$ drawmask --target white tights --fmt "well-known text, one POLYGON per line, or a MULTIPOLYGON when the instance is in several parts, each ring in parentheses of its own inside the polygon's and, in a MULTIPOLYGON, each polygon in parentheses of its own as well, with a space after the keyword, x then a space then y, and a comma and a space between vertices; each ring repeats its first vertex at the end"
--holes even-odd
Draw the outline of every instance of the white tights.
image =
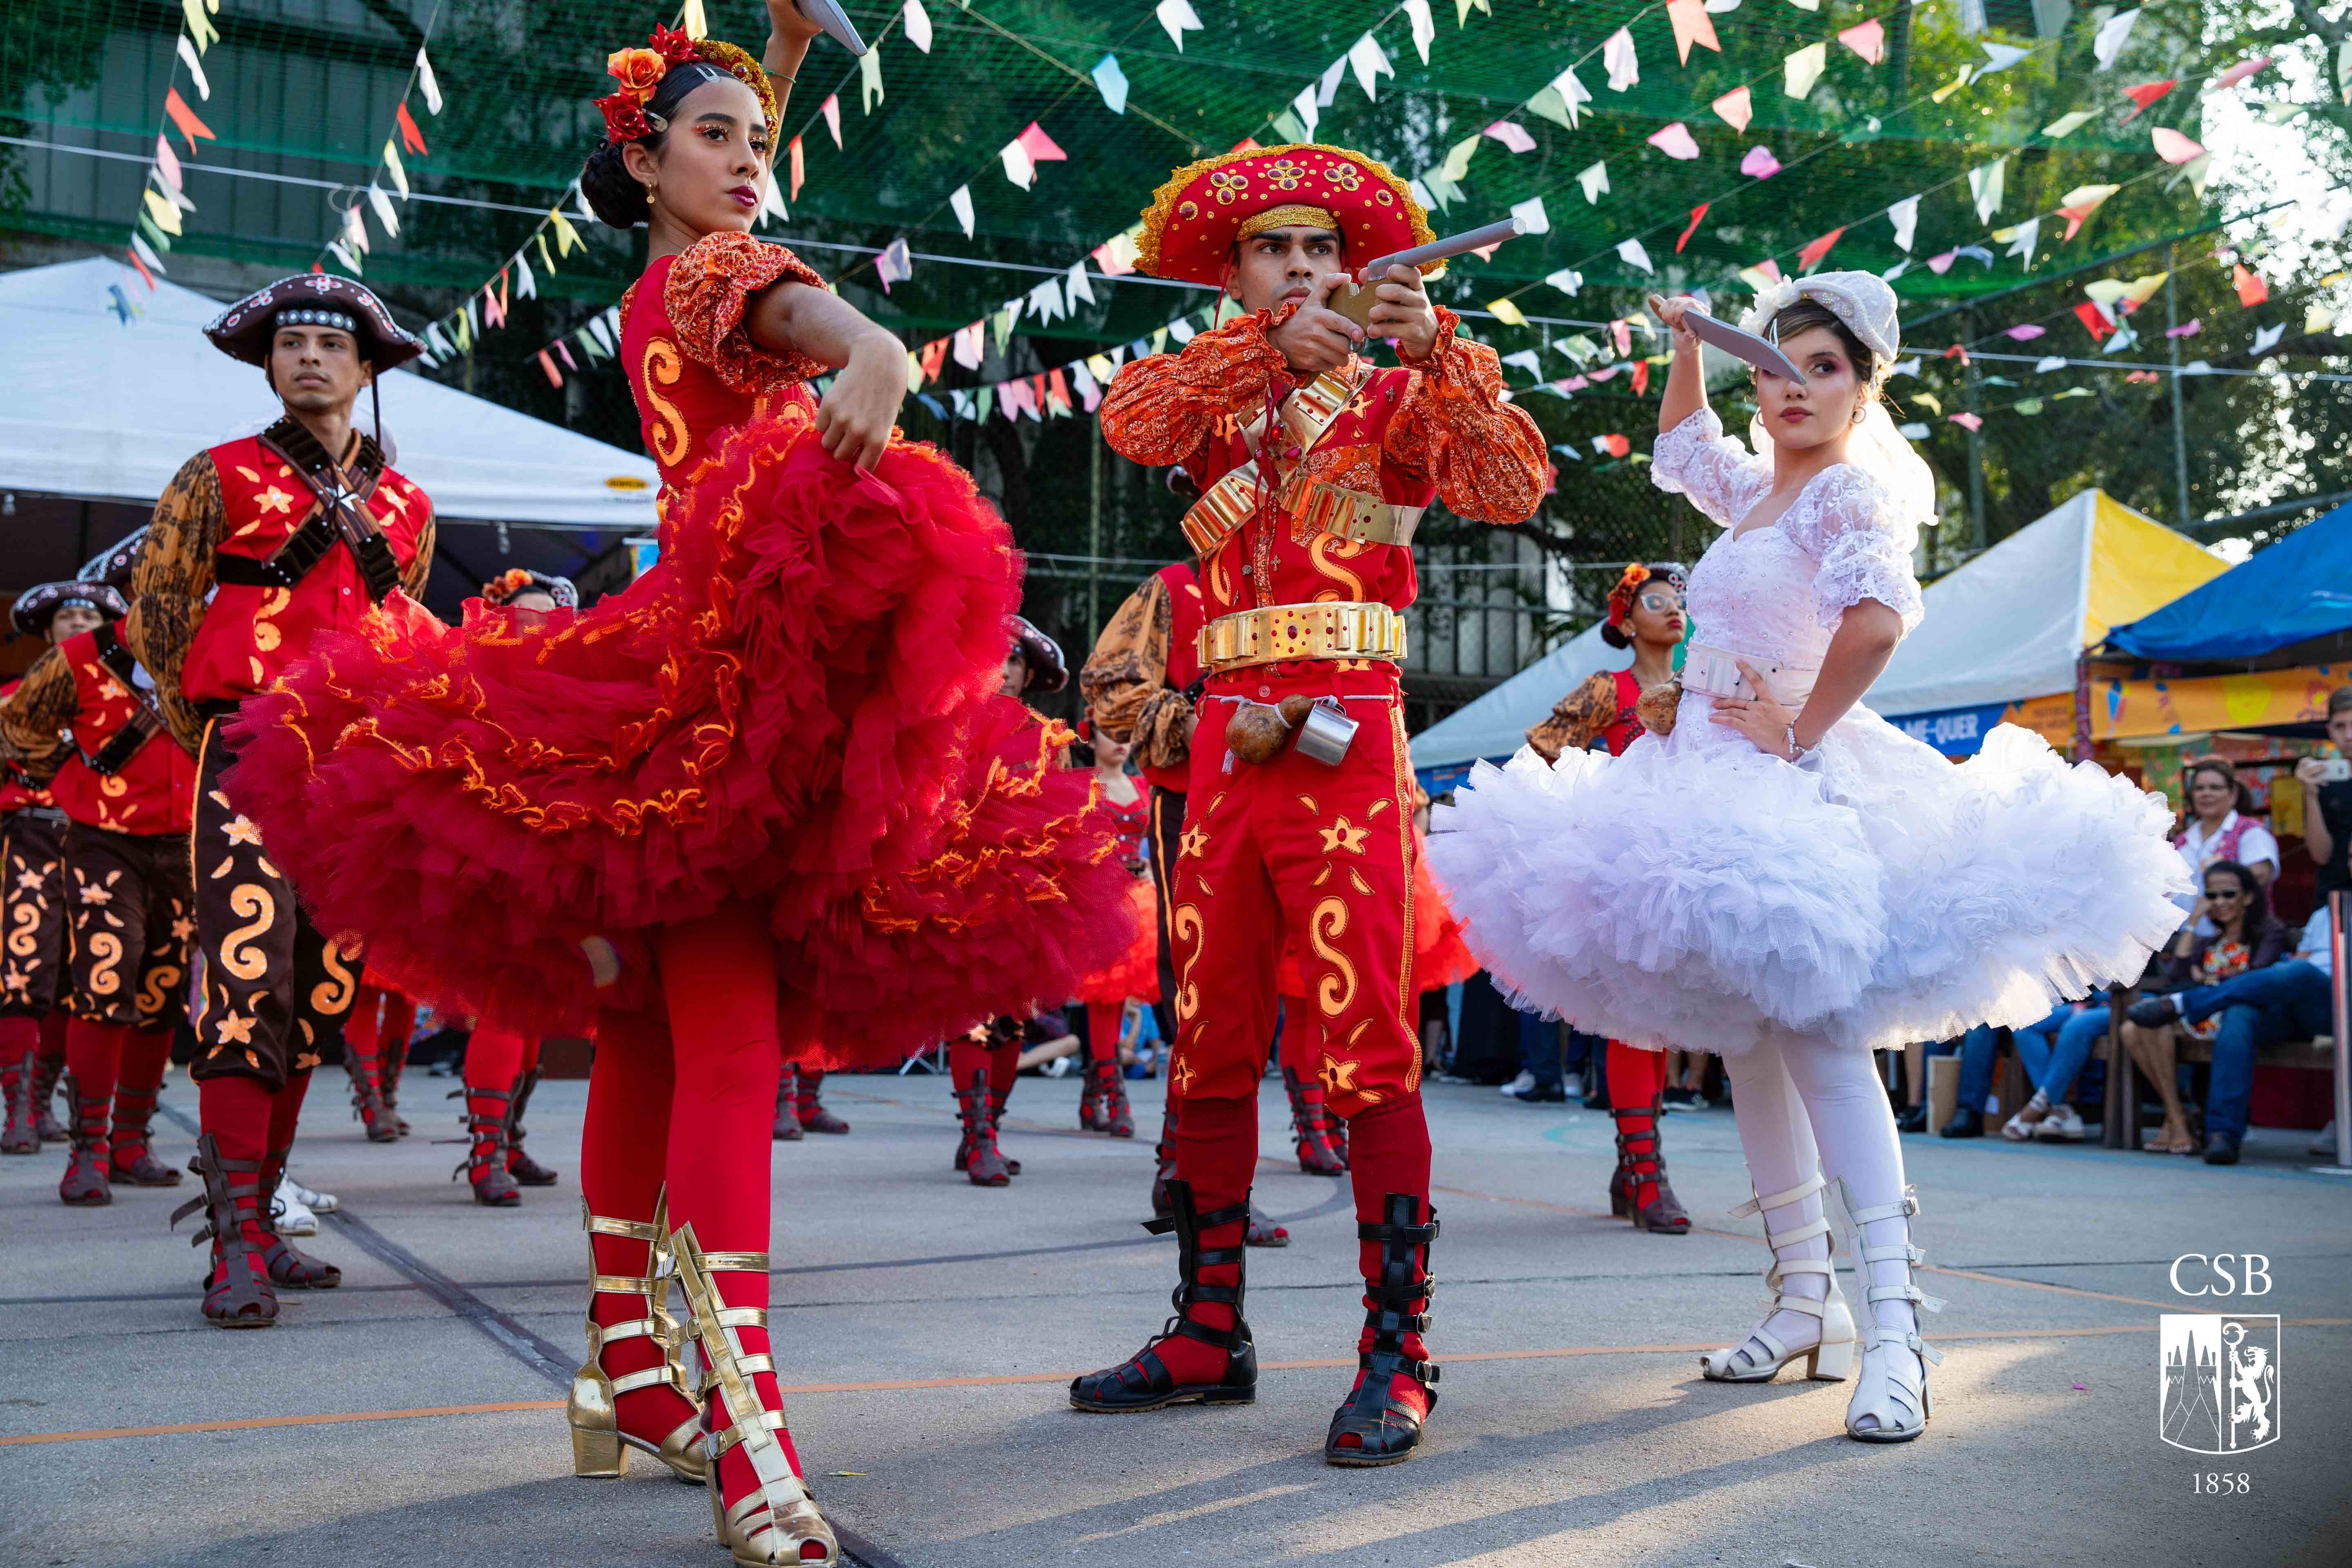
MULTIPOLYGON (((1808 1181, 1818 1171, 1829 1180, 1843 1182, 1855 1209, 1900 1202, 1905 1185, 1903 1160, 1889 1102, 1869 1052, 1834 1046, 1819 1035, 1780 1033, 1725 1063, 1733 1089, 1736 1122, 1757 1193, 1780 1193, 1808 1181)), ((1818 1342, 1820 1322, 1809 1315, 1780 1310, 1763 1326, 1783 1343, 1795 1348, 1818 1342)), ((1787 1232, 1823 1217, 1822 1194, 1764 1212, 1771 1231, 1787 1232)), ((1918 1321, 1912 1302, 1895 1298, 1874 1304, 1878 1324, 1892 1329, 1916 1331, 1918 1321)), ((1870 1221, 1864 1228, 1866 1244, 1874 1247, 1908 1241, 1907 1220, 1899 1217, 1870 1221)), ((1785 1293, 1818 1300, 1827 1297, 1827 1277, 1800 1273, 1786 1279, 1785 1293)), ((1898 1258, 1872 1264, 1872 1285, 1902 1286, 1910 1282, 1907 1267, 1898 1258)), ((1829 1237, 1817 1237, 1788 1248, 1789 1257, 1829 1258, 1829 1237)))

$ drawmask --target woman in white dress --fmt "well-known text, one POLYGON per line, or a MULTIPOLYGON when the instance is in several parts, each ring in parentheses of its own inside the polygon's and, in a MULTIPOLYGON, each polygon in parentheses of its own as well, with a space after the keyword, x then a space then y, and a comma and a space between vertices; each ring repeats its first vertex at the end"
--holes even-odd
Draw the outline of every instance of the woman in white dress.
POLYGON ((1840 272, 1775 284, 1741 324, 1771 335, 1805 379, 1757 374, 1756 454, 1726 437, 1706 403, 1698 339, 1684 327, 1687 299, 1658 306, 1676 342, 1654 458, 1653 480, 1725 526, 1688 580, 1694 642, 1679 686, 1643 702, 1652 731, 1617 757, 1570 749, 1552 766, 1524 749, 1502 770, 1482 763, 1437 825, 1429 856, 1478 956, 1520 1004, 1649 1048, 1705 1047, 1725 1055, 1756 1198, 1773 1252, 1774 1306, 1740 1343, 1701 1359, 1709 1380, 1765 1383, 1799 1357, 1814 1378, 1844 1380, 1863 1352, 1845 1427, 1861 1441, 1904 1442, 1923 1431, 1931 1411, 1916 1309, 1941 1305, 1915 1286, 1908 1217, 1916 1211, 1872 1049, 2043 1017, 2055 999, 2137 975, 2180 920, 2168 896, 2185 884, 2163 802, 2089 764, 2069 767, 2035 734, 2004 725, 1958 767, 1858 704, 1923 608, 1910 561, 1919 525, 1934 521, 1934 479, 1887 417, 1880 389, 1899 346, 1893 291, 1871 274, 1840 272), (1864 1288, 1862 1332, 1835 1286, 1822 1194, 1841 1186, 1864 1288))

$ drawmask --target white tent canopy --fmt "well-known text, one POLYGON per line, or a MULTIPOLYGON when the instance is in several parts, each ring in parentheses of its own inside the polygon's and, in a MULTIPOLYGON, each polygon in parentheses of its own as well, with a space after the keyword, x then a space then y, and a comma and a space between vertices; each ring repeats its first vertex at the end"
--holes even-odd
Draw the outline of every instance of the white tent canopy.
MULTIPOLYGON (((184 460, 200 449, 258 431, 281 411, 257 368, 224 356, 201 333, 224 306, 163 279, 152 294, 136 270, 109 258, 93 258, 0 274, 0 330, 11 353, 10 374, 0 384, 0 489, 137 502, 157 499, 184 460), (117 289, 137 312, 126 322, 116 304, 117 289)), ((384 425, 399 449, 398 467, 427 492, 441 517, 526 523, 584 524, 652 531, 658 475, 650 460, 403 370, 386 376, 381 388, 384 425)), ((371 415, 364 393, 355 416, 364 429, 371 415)))
POLYGON ((1523 743, 1526 731, 1549 714, 1556 702, 1597 670, 1626 668, 1631 662, 1631 651, 1610 647, 1602 639, 1597 624, 1412 739, 1411 759, 1417 771, 1439 768, 1480 759, 1509 757, 1523 743))

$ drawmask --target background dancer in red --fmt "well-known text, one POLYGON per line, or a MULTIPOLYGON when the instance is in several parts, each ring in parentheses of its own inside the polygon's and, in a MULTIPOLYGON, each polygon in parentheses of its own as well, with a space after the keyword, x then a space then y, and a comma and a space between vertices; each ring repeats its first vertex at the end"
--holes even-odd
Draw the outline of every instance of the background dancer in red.
POLYGON ((1080 1128, 1126 1139, 1134 1137, 1134 1123, 1119 1058, 1119 1042, 1126 1005, 1130 999, 1155 1004, 1160 996, 1156 948, 1157 902, 1146 859, 1150 808, 1149 795, 1125 770, 1132 746, 1090 726, 1082 737, 1091 746, 1098 812, 1116 837, 1118 858, 1130 875, 1130 910, 1134 922, 1134 942, 1118 963, 1083 981, 1076 996, 1087 1008, 1086 1079, 1079 1110, 1080 1128))
POLYGON ((352 1011, 344 1020, 345 1058, 355 1117, 362 1121, 369 1142, 390 1142, 412 1131, 397 1110, 397 1089, 418 1015, 415 1001, 373 969, 363 970, 352 1011))
POLYGON ((356 992, 359 966, 315 924, 253 821, 232 805, 219 781, 236 761, 236 743, 223 730, 241 701, 265 689, 321 634, 355 629, 380 602, 415 606, 430 568, 434 523, 430 499, 392 467, 376 437, 352 427, 352 407, 375 377, 422 352, 367 289, 349 279, 310 273, 283 279, 235 304, 205 330, 221 352, 260 367, 286 413, 261 433, 202 452, 184 465, 160 500, 141 550, 122 641, 154 679, 160 710, 177 741, 197 757, 193 805, 196 994, 193 1007, 201 1127, 196 1164, 214 1259, 202 1310, 220 1328, 268 1327, 278 1313, 275 1288, 331 1288, 341 1272, 281 1241, 273 1228, 268 1202, 289 1156, 311 1071, 335 1044, 356 992))
POLYGON ((620 352, 664 485, 658 562, 628 588, 558 624, 479 605, 455 629, 399 601, 289 672, 239 726, 247 752, 229 786, 330 924, 361 933, 374 962, 425 999, 526 1036, 598 1031, 581 1162, 593 1263, 589 1344, 568 1409, 577 1472, 616 1476, 632 1447, 710 1485, 717 1534, 739 1563, 835 1563, 839 1547, 807 1489, 782 1410, 768 1322, 772 1108, 782 1063, 890 1062, 972 1017, 1058 993, 1124 944, 1122 876, 1088 814, 1087 781, 1052 765, 1067 734, 995 695, 1020 567, 1004 526, 965 474, 931 449, 894 437, 907 353, 787 250, 750 237, 775 148, 778 82, 795 73, 812 29, 787 0, 773 0, 767 58, 667 29, 607 60, 620 89, 602 101, 607 134, 583 168, 583 192, 611 226, 649 225, 647 269, 623 298, 620 352), (690 1302, 705 1378, 687 1382, 656 1283, 674 1270, 690 1302), (838 370, 821 407, 805 383, 838 370))
MULTIPOLYGON (((1556 704, 1551 715, 1527 731, 1527 743, 1548 763, 1556 763, 1562 750, 1603 744, 1611 755, 1620 755, 1644 730, 1636 708, 1643 692, 1668 687, 1675 678, 1674 653, 1689 629, 1683 601, 1685 573, 1678 563, 1629 564, 1611 593, 1601 637, 1612 647, 1633 649, 1633 664, 1624 670, 1597 672, 1556 704)), ((1630 1219, 1638 1230, 1665 1235, 1687 1235, 1692 1221, 1668 1184, 1660 1142, 1666 1064, 1665 1054, 1610 1039, 1606 1047, 1605 1076, 1616 1131, 1617 1163, 1608 1186, 1612 1215, 1630 1219)))
POLYGON ((1410 1457, 1433 1399, 1423 1342, 1430 1162, 1412 981, 1412 783, 1399 704, 1400 616, 1417 593, 1410 545, 1423 509, 1439 496, 1462 517, 1507 523, 1531 515, 1549 477, 1541 433, 1507 403, 1494 351, 1456 338, 1453 313, 1430 303, 1416 272, 1399 266, 1379 279, 1370 333, 1327 306, 1345 266, 1427 241, 1425 216, 1402 180, 1362 155, 1325 146, 1288 145, 1215 156, 1176 171, 1146 210, 1139 247, 1146 271, 1231 289, 1246 314, 1193 338, 1181 353, 1134 360, 1119 374, 1100 410, 1107 440, 1142 464, 1181 463, 1205 491, 1184 522, 1198 552, 1208 620, 1196 647, 1206 677, 1171 910, 1179 1033, 1171 1066, 1183 1103, 1171 1218, 1180 1244, 1176 1326, 1125 1363, 1075 1380, 1070 1397, 1080 1409, 1127 1410, 1254 1398, 1255 1353, 1242 1315, 1241 1233, 1256 1153, 1255 1101, 1284 939, 1298 942, 1323 1037, 1317 1070, 1333 1110, 1349 1121, 1367 1312, 1357 1384, 1328 1426, 1324 1456, 1335 1465, 1390 1464, 1410 1457), (1395 341, 1402 366, 1378 370, 1358 355, 1370 335, 1395 341))
MULTIPOLYGON (((187 945, 194 921, 186 847, 192 761, 169 735, 111 619, 59 643, 39 659, 0 710, 0 736, 24 754, 32 777, 50 776, 53 795, 68 819, 64 843, 65 894, 72 931, 67 1049, 75 1100, 71 1152, 58 1197, 70 1205, 110 1204, 112 1183, 172 1187, 181 1177, 150 1152, 150 1126, 174 1030, 184 1010, 187 945)), ((129 552, 117 552, 118 565, 128 572, 129 552)))
MULTIPOLYGON (((0 1133, 0 1154, 36 1154, 44 1142, 66 1141, 68 1131, 53 1114, 53 1098, 65 1067, 68 1016, 63 1008, 69 942, 62 849, 67 820, 46 784, 37 784, 22 771, 20 755, 0 737, 0 1068, 6 1093, 6 1126, 0 1133)), ((72 581, 39 584, 16 596, 10 617, 19 634, 42 637, 52 646, 121 617, 127 607, 118 589, 106 584, 72 581)), ((0 701, 17 689, 13 683, 0 689, 0 701)))

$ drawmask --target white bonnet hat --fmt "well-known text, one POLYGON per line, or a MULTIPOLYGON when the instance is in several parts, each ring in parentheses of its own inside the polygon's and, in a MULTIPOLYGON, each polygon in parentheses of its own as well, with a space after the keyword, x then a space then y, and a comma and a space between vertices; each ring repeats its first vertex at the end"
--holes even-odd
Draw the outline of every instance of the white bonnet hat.
POLYGON ((1742 330, 1760 334, 1778 313, 1801 298, 1811 299, 1829 308, 1862 343, 1883 361, 1896 359, 1900 342, 1895 295, 1887 283, 1874 274, 1860 271, 1836 271, 1779 280, 1758 293, 1755 303, 1737 322, 1742 330))

